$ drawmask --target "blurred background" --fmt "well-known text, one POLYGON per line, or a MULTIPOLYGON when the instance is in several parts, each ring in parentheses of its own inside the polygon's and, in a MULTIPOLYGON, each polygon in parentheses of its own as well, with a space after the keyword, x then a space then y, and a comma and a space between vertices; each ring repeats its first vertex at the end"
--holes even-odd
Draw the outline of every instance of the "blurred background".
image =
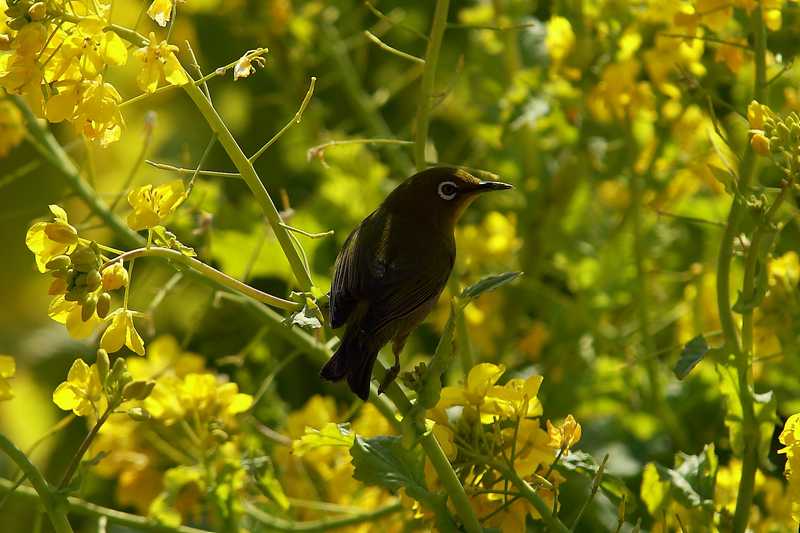
MULTIPOLYGON (((703 332, 713 345, 719 341, 714 274, 718 244, 731 199, 709 169, 745 146, 727 147, 714 132, 715 120, 734 142, 744 143, 747 124, 742 116, 752 96, 752 54, 746 49, 663 35, 688 33, 677 15, 695 2, 658 2, 496 0, 452 2, 437 77, 427 159, 486 170, 515 185, 513 193, 483 197, 466 212, 457 231, 458 257, 450 290, 490 274, 520 269, 526 274, 512 286, 488 294, 467 308, 465 318, 473 361, 503 363, 513 376, 544 375, 540 396, 548 419, 573 414, 584 426, 580 448, 599 458, 610 453, 608 471, 623 478, 637 495, 646 462, 671 463, 676 450, 694 454, 713 441, 724 466, 730 457, 718 378, 712 362, 702 362, 686 380, 679 382, 671 371, 685 342, 703 332)), ((171 39, 185 60, 187 39, 206 74, 257 47, 269 47, 264 68, 234 83, 230 74, 209 82, 213 102, 246 153, 253 153, 295 114, 314 75, 318 81, 305 115, 255 164, 262 181, 291 224, 311 232, 335 231, 332 237, 303 241, 317 286, 327 292, 335 256, 346 235, 401 180, 413 173, 411 146, 352 144, 308 152, 327 141, 372 138, 413 139, 421 66, 380 49, 363 34, 366 29, 398 49, 423 58, 433 7, 428 0, 408 1, 189 0, 180 4, 171 39)), ((25 230, 55 202, 64 207, 83 234, 115 247, 115 235, 99 226, 65 182, 24 142, 0 160, 0 280, 0 352, 16 357, 15 399, 0 404, 0 429, 25 449, 64 416, 50 398, 76 356, 93 356, 97 338, 76 341, 47 316, 49 279, 38 273, 25 243, 25 230), (22 175, 14 171, 33 162, 36 167, 22 175)), ((134 272, 131 308, 153 311, 140 330, 147 342, 166 333, 250 393, 290 356, 255 415, 267 427, 279 428, 315 394, 330 395, 344 411, 353 399, 344 387, 324 384, 317 378, 318 366, 293 350, 241 304, 215 298, 214 290, 156 260, 141 260, 134 272)), ((234 178, 203 177, 168 227, 206 262, 269 293, 284 295, 294 287, 290 270, 247 187, 234 178)), ((69 125, 52 128, 81 169, 92 169, 95 187, 106 203, 115 200, 139 157, 183 167, 195 167, 212 134, 182 90, 172 90, 125 106, 123 139, 105 148, 85 144, 69 125)), ((757 315, 757 387, 776 391, 779 416, 800 411, 797 333, 798 225, 792 216, 773 255, 784 262, 770 283, 789 288, 770 292, 765 310, 757 315)), ((800 24, 797 6, 784 8, 780 24, 769 33, 770 75, 784 71, 768 89, 773 109, 800 109, 797 91, 800 68, 792 67, 800 24)), ((32 456, 50 477, 60 475, 86 429, 80 420, 43 443, 32 456)), ((428 321, 414 333, 404 351, 404 371, 432 353, 447 315, 446 296, 428 321)), ((748 45, 744 11, 724 8, 719 31, 748 45)), ((125 99, 137 95, 134 66, 110 68, 107 75, 125 99)), ((586 522, 605 529, 616 524, 616 506, 600 495, 586 522)), ((145 4, 131 0, 114 0, 113 22, 132 27, 145 4)), ((113 480, 92 476, 83 490, 99 503, 114 505, 113 480)), ((176 179, 177 174, 143 165, 133 177, 133 186, 176 179)), ((561 500, 566 517, 573 515, 588 481, 566 484, 561 500)), ((235 171, 219 145, 212 148, 203 168, 235 171)), ((6 528, 25 519, 6 506, 0 517, 6 528)), ((765 168, 758 184, 774 187, 780 175, 765 168)), ((774 479, 781 480, 782 464, 773 442, 774 479)), ((464 370, 457 364, 447 376, 452 383, 463 379, 464 370)), ((145 17, 138 30, 163 32, 145 17)), ((734 262, 734 287, 740 285, 740 265, 734 262)), ((123 198, 116 210, 123 217, 130 209, 123 198)))

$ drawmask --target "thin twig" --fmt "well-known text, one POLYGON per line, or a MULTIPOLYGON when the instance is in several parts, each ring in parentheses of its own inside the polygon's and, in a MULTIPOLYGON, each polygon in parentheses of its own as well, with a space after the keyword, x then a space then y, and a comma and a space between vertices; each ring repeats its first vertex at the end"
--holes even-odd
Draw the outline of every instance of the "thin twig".
POLYGON ((384 42, 378 37, 368 30, 364 30, 363 32, 368 39, 377 45, 382 49, 392 54, 407 60, 425 65, 425 60, 418 57, 395 48, 384 42))
POLYGON ((145 160, 145 163, 155 168, 175 172, 186 175, 195 175, 193 174, 208 176, 241 179, 241 174, 237 172, 218 171, 208 170, 201 170, 179 167, 151 160, 145 160))
POLYGON ((254 162, 275 142, 293 125, 301 122, 303 114, 309 104, 313 94, 317 78, 312 76, 308 90, 298 110, 292 119, 268 141, 254 154, 249 159, 251 164, 254 162))

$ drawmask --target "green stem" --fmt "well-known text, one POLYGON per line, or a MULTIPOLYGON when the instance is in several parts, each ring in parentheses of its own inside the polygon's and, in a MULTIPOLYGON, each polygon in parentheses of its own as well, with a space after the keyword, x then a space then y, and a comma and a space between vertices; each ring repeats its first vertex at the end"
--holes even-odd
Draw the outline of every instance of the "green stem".
POLYGON ((416 121, 415 149, 414 150, 415 164, 418 171, 422 170, 426 167, 425 150, 428 136, 430 112, 437 66, 442 40, 446 25, 449 5, 449 0, 437 0, 429 39, 425 57, 425 64, 423 72, 416 121))
MULTIPOLYGON (((158 533, 211 533, 207 531, 185 526, 169 527, 155 522, 149 518, 119 511, 90 503, 75 497, 67 497, 64 503, 71 513, 91 518, 98 518, 105 517, 109 523, 125 526, 134 530, 158 533)), ((35 489, 27 486, 21 486, 12 494, 13 498, 35 504, 41 499, 35 489)), ((14 485, 10 480, 0 478, 0 492, 9 492, 14 485)), ((71 530, 57 530, 58 533, 71 530)))
POLYGON ((190 82, 182 86, 201 113, 249 187, 272 229, 291 267, 300 288, 304 291, 309 291, 313 284, 309 273, 305 267, 301 258, 286 229, 281 227, 282 219, 276 207, 250 161, 244 153, 211 103, 195 83, 190 82))
MULTIPOLYGON (((33 489, 26 487, 17 487, 17 493, 27 492, 33 501, 37 499, 45 509, 56 533, 72 533, 73 531, 69 523, 66 512, 62 504, 58 499, 54 491, 44 478, 36 466, 31 463, 27 456, 4 435, 0 433, 0 449, 10 458, 33 485, 33 489)), ((3 480, 6 489, 10 490, 15 484, 8 480, 3 480)))
POLYGON ((303 114, 309 103, 313 95, 317 78, 315 77, 311 77, 310 84, 306 94, 298 110, 292 119, 268 141, 252 156, 248 160, 253 163, 275 142, 293 125, 301 122, 303 114))
POLYGON ((504 464, 495 462, 491 465, 515 485, 524 498, 528 500, 540 514, 543 521, 551 531, 555 531, 561 533, 567 533, 570 531, 553 513, 549 506, 538 496, 533 488, 513 469, 504 464))
POLYGON ((84 201, 91 211, 116 233, 126 245, 139 246, 144 242, 140 236, 129 228, 121 219, 114 215, 106 204, 101 200, 96 192, 81 176, 79 171, 61 146, 49 130, 44 127, 33 114, 23 100, 16 96, 12 96, 12 99, 25 117, 28 129, 31 134, 36 141, 33 145, 39 152, 55 169, 59 171, 77 195, 84 201))
MULTIPOLYGON (((738 231, 738 226, 744 210, 744 202, 734 199, 720 252, 718 271, 718 304, 720 308, 720 316, 727 343, 734 348, 734 353, 739 381, 739 396, 742 408, 742 436, 744 445, 742 461, 742 475, 738 489, 736 505, 733 522, 733 533, 742 533, 746 530, 753 501, 759 452, 758 426, 755 417, 750 377, 752 342, 752 313, 747 320, 743 320, 743 347, 738 343, 729 300, 729 287, 730 263, 732 258, 733 240, 738 231)), ((755 80, 754 95, 756 100, 765 104, 766 90, 766 32, 763 19, 763 2, 759 2, 751 17, 751 24, 754 30, 755 62, 755 80)), ((751 148, 743 159, 738 188, 739 194, 746 194, 755 164, 755 159, 751 148)), ((753 287, 753 272, 743 280, 743 289, 753 287)))
POLYGON ((101 267, 101 271, 116 262, 130 260, 132 261, 138 257, 160 257, 189 268, 219 285, 240 293, 259 302, 279 308, 291 311, 297 310, 303 306, 299 303, 283 299, 263 292, 240 281, 192 257, 183 254, 179 251, 160 247, 146 247, 132 250, 124 253, 107 262, 101 267))
POLYGON ((73 457, 59 485, 60 490, 65 488, 69 485, 83 458, 100 429, 113 411, 113 407, 109 406, 97 421, 90 431, 86 436, 73 457))
POLYGON ((245 512, 250 516, 273 531, 286 532, 321 532, 374 521, 404 510, 400 502, 384 506, 374 510, 366 511, 346 517, 324 520, 301 522, 294 522, 282 519, 264 512, 250 502, 246 502, 244 506, 245 512))

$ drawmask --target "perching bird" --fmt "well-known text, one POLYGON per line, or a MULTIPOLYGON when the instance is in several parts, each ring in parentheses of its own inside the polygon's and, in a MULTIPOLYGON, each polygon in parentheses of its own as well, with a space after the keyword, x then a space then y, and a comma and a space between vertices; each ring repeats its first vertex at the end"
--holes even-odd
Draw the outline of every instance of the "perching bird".
POLYGON ((378 208, 367 217, 347 238, 336 260, 335 271, 329 296, 330 310, 330 326, 335 329, 347 324, 340 346, 320 372, 322 378, 332 381, 346 379, 352 391, 365 401, 368 397, 371 375, 379 350, 392 339, 395 362, 380 387, 379 394, 394 380, 400 370, 399 355, 409 334, 430 312, 446 284, 454 263, 456 248, 454 234, 455 223, 468 205, 482 192, 512 188, 509 184, 493 181, 482 181, 462 169, 450 167, 434 167, 415 174, 396 187, 378 208))

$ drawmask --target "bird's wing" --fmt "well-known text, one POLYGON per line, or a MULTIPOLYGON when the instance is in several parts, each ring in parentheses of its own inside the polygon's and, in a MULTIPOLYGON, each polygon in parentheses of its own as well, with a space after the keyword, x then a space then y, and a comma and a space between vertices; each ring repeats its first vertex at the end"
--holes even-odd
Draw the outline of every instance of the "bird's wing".
POLYGON ((386 273, 379 285, 374 288, 369 297, 369 309, 361 324, 362 328, 368 333, 376 333, 392 322, 406 318, 426 304, 430 303, 437 298, 445 286, 451 272, 454 257, 450 256, 448 268, 430 269, 420 269, 420 265, 413 261, 405 262, 400 265, 392 264, 387 268, 386 273))
POLYGON ((330 300, 330 324, 333 329, 340 327, 346 322, 359 300, 361 293, 361 288, 359 271, 363 270, 360 264, 358 249, 360 225, 347 238, 337 258, 329 296, 330 300))

